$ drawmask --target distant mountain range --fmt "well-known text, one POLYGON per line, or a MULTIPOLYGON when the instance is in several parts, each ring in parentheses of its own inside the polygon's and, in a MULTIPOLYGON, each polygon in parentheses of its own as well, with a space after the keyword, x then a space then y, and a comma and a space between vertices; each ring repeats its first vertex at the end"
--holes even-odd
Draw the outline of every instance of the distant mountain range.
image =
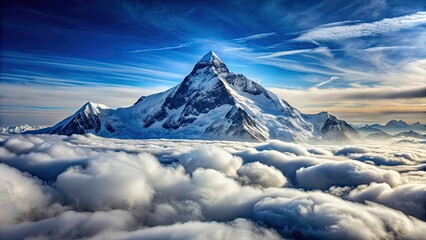
POLYGON ((142 97, 131 107, 111 109, 104 105, 88 102, 71 116, 51 127, 28 132, 33 133, 62 134, 66 135, 90 133, 106 137, 127 138, 172 138, 205 139, 242 140, 263 141, 269 139, 280 139, 286 141, 307 141, 315 139, 346 140, 359 137, 358 132, 347 123, 326 112, 315 114, 304 114, 270 91, 241 74, 235 74, 229 71, 227 67, 215 53, 211 51, 204 56, 197 62, 189 75, 178 85, 164 92, 142 97))
POLYGON ((426 130, 426 125, 420 124, 422 123, 417 122, 413 124, 408 124, 405 122, 401 120, 392 120, 390 121, 384 125, 378 124, 364 125, 366 126, 356 128, 359 132, 365 134, 376 133, 380 133, 384 132, 389 133, 395 133, 412 131, 425 132, 426 130))
POLYGON ((0 133, 22 133, 26 131, 37 130, 42 129, 48 127, 46 126, 30 126, 26 124, 18 126, 12 126, 4 127, 0 128, 0 133))

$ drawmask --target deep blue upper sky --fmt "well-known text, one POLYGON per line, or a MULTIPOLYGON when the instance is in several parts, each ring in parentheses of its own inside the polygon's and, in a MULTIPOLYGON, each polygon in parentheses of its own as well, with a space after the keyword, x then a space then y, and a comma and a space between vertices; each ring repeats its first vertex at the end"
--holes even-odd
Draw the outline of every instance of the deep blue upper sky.
MULTIPOLYGON (((307 1, 191 1, 89 1, 30 1, 2 0, 1 17, 1 84, 9 90, 24 91, 33 88, 52 91, 58 88, 78 89, 86 86, 152 89, 163 89, 178 84, 203 54, 213 49, 233 72, 242 73, 270 88, 303 90, 308 89, 380 87, 391 87, 408 86, 401 80, 401 76, 415 86, 424 86, 421 69, 425 64, 426 53, 425 46, 426 1, 413 0, 307 1), (420 68, 420 74, 411 72, 420 68)), ((2 94, 2 124, 18 120, 20 109, 73 109, 75 105, 67 105, 49 98, 25 101, 2 94)), ((325 103, 317 107, 326 107, 325 103)))

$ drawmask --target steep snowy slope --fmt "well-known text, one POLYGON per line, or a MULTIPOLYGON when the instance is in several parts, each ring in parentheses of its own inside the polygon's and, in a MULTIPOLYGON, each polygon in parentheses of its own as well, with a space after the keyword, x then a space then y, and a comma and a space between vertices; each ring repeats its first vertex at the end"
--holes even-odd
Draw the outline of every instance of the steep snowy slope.
POLYGON ((327 113, 321 113, 312 115, 303 114, 285 101, 255 82, 240 74, 231 73, 226 66, 215 53, 209 52, 196 64, 190 74, 178 85, 164 92, 142 97, 131 107, 112 110, 100 105, 87 104, 75 114, 55 126, 40 132, 66 134, 91 132, 104 136, 127 138, 181 138, 247 140, 263 141, 267 139, 280 139, 288 141, 304 141, 318 137, 330 139, 336 138, 345 140, 358 135, 356 131, 348 124, 327 113))
POLYGON ((51 127, 34 131, 29 131, 25 133, 41 133, 60 134, 65 135, 78 134, 82 134, 90 132, 95 133, 100 133, 102 127, 107 125, 102 124, 101 117, 101 111, 108 110, 110 108, 102 104, 98 104, 90 102, 88 102, 75 113, 71 116, 51 127))
POLYGON ((344 141, 352 139, 355 139, 360 137, 359 133, 350 125, 344 121, 338 119, 334 116, 326 112, 322 112, 317 114, 305 114, 304 116, 306 120, 313 124, 314 130, 314 136, 320 136, 324 139, 329 140, 335 140, 344 141))

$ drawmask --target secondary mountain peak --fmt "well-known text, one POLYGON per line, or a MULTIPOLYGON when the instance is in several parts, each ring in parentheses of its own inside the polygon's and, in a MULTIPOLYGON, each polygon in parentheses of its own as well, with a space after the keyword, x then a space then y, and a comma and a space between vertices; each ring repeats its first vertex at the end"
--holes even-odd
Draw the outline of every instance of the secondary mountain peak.
POLYGON ((386 127, 407 127, 408 125, 407 123, 401 120, 392 120, 388 122, 385 126, 386 127))
POLYGON ((88 109, 96 111, 98 109, 109 109, 109 107, 103 104, 96 103, 89 101, 87 103, 83 105, 83 108, 88 108, 88 109))

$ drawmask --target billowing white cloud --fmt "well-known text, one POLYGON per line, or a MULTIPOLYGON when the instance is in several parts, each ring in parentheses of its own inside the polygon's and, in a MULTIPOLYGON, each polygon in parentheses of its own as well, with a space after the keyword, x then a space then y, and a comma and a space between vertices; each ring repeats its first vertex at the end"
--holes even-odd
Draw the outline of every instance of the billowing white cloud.
POLYGON ((153 156, 148 154, 132 155, 111 152, 104 156, 109 158, 108 160, 100 159, 95 159, 89 162, 85 168, 80 166, 72 167, 68 169, 57 177, 56 186, 62 192, 64 196, 78 208, 90 210, 95 209, 105 210, 118 208, 127 209, 147 205, 150 201, 154 192, 148 182, 145 171, 147 171, 146 165, 149 165, 152 161, 156 161, 153 156))
POLYGON ((336 152, 336 155, 347 155, 357 153, 365 153, 367 152, 364 148, 355 146, 351 146, 349 147, 345 147, 341 149, 336 152))
POLYGON ((259 185, 263 187, 281 187, 287 183, 287 180, 283 174, 273 166, 268 166, 258 162, 254 162, 252 163, 248 163, 244 165, 238 170, 238 174, 242 182, 246 184, 252 184, 259 185))
POLYGON ((324 160, 316 158, 308 157, 298 157, 290 156, 280 152, 273 150, 268 150, 258 151, 253 149, 249 149, 238 154, 244 159, 245 162, 253 162, 258 161, 263 164, 270 166, 273 166, 278 169, 293 183, 295 183, 295 178, 296 172, 299 168, 313 166, 318 164, 324 160))
POLYGON ((423 220, 426 220, 426 184, 408 184, 400 186, 393 188, 386 183, 372 183, 368 186, 362 185, 350 192, 347 198, 351 200, 362 202, 369 201, 373 201, 387 206, 396 209, 400 210, 405 213, 423 220))
POLYGON ((200 167, 205 168, 215 169, 224 173, 229 176, 235 176, 238 169, 242 164, 241 158, 233 156, 228 152, 222 149, 215 146, 210 146, 205 145, 198 147, 186 154, 182 155, 179 159, 180 163, 184 166, 187 171, 191 173, 196 169, 200 167))
POLYGON ((296 155, 309 155, 309 153, 303 146, 291 143, 284 142, 277 140, 269 140, 268 142, 264 144, 257 147, 256 149, 259 150, 275 150, 281 152, 287 152, 292 153, 296 155))
POLYGON ((66 211, 57 216, 37 221, 29 222, 25 222, 15 225, 5 225, 0 236, 5 239, 25 239, 29 238, 46 239, 79 239, 93 236, 107 230, 111 231, 130 230, 132 226, 136 225, 135 221, 130 212, 121 210, 115 210, 111 211, 98 211, 93 213, 87 212, 66 211))
POLYGON ((424 221, 425 207, 423 160, 426 156, 420 140, 398 139, 373 145, 366 142, 353 144, 349 146, 292 144, 275 141, 264 143, 182 140, 140 140, 106 139, 89 134, 72 136, 38 135, 0 135, 0 204, 5 211, 0 212, 1 237, 7 239, 39 238, 43 239, 90 238, 99 239, 110 238, 123 239, 146 238, 160 239, 169 238, 249 239, 300 238, 321 238, 334 239, 344 237, 376 239, 410 238, 418 239, 426 228, 424 221), (358 159, 364 156, 381 156, 388 161, 398 159, 397 165, 382 165, 358 159), (44 183, 36 178, 49 180, 44 183))
POLYGON ((238 219, 229 223, 209 222, 189 222, 181 224, 176 224, 169 226, 160 226, 149 228, 145 228, 131 232, 118 232, 114 233, 108 232, 95 237, 92 239, 102 239, 109 238, 126 240, 127 239, 156 239, 160 240, 165 239, 208 239, 219 240, 224 239, 247 240, 282 239, 274 230, 261 227, 245 219, 238 219))
POLYGON ((326 162, 313 166, 297 170, 296 177, 297 185, 309 189, 327 189, 333 186, 356 186, 373 182, 385 182, 393 186, 395 186, 401 183, 400 175, 396 172, 391 170, 383 170, 370 165, 354 161, 345 161, 343 162, 326 162))
POLYGON ((424 222, 410 218, 400 212, 389 209, 375 204, 367 205, 362 205, 350 202, 319 192, 312 192, 310 193, 296 193, 292 196, 279 197, 273 198, 266 198, 262 200, 255 205, 254 210, 256 217, 267 225, 273 227, 286 236, 292 235, 298 238, 307 239, 340 239, 344 238, 359 239, 386 239, 401 238, 418 239, 422 237, 422 232, 426 231, 426 225, 424 222))
POLYGON ((0 164, 0 224, 20 222, 23 219, 29 218, 44 211, 43 209, 48 207, 50 200, 50 195, 46 190, 42 188, 40 181, 35 179, 34 178, 4 164, 0 164))

